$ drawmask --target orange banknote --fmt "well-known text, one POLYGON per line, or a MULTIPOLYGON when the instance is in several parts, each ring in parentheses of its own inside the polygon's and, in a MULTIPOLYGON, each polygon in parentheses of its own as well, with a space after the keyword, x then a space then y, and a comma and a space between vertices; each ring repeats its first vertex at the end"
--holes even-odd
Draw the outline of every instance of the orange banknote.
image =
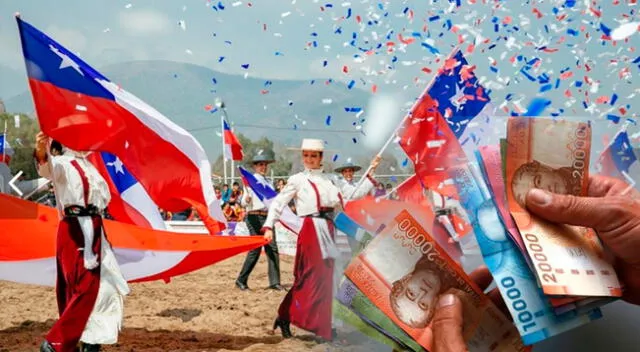
POLYGON ((539 118, 511 117, 508 122, 507 131, 506 179, 508 206, 520 232, 529 256, 534 265, 536 275, 545 294, 553 295, 602 296, 621 296, 621 284, 611 264, 605 260, 602 245, 595 232, 588 228, 550 223, 532 215, 526 210, 525 197, 530 189, 537 188, 560 194, 586 195, 588 184, 588 176, 591 140, 591 128, 588 123, 580 122, 561 121, 539 118))
POLYGON ((433 336, 431 326, 436 304, 441 295, 451 293, 459 297, 463 303, 464 318, 463 335, 471 351, 526 351, 517 330, 511 321, 505 317, 461 268, 406 210, 403 210, 389 223, 349 265, 345 273, 364 295, 422 346, 431 350, 433 336))

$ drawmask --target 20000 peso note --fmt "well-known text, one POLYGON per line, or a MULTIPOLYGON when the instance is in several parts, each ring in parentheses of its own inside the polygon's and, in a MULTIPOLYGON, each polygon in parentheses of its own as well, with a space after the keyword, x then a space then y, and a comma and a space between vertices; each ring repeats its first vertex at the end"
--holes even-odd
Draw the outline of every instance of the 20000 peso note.
POLYGON ((406 211, 402 211, 388 224, 350 264, 345 274, 370 301, 422 346, 429 350, 432 348, 433 333, 431 323, 439 296, 450 293, 458 296, 463 303, 464 318, 463 335, 471 351, 525 351, 514 325, 507 319, 477 286, 410 214, 406 211))
POLYGON ((520 232, 540 283, 545 293, 553 295, 614 296, 621 296, 621 285, 610 263, 605 260, 602 246, 595 232, 589 228, 550 223, 530 214, 525 207, 525 196, 530 189, 537 188, 560 194, 585 195, 587 190, 591 137, 591 129, 589 123, 562 121, 538 118, 513 117, 508 120, 507 133, 506 182, 508 205, 520 232))
MULTIPOLYGON (((510 238, 506 228, 502 222, 494 200, 486 184, 486 180, 490 177, 486 172, 481 172, 483 164, 470 163, 466 166, 461 166, 452 171, 455 176, 455 182, 461 196, 460 201, 468 211, 475 235, 481 250, 484 261, 490 271, 518 329, 523 341, 527 345, 533 344, 588 323, 593 320, 601 317, 601 310, 595 309, 580 316, 573 316, 569 319, 561 319, 555 316, 547 297, 538 286, 536 279, 525 259, 524 255, 510 238)), ((476 155, 477 159, 482 160, 482 155, 477 150, 476 155)))

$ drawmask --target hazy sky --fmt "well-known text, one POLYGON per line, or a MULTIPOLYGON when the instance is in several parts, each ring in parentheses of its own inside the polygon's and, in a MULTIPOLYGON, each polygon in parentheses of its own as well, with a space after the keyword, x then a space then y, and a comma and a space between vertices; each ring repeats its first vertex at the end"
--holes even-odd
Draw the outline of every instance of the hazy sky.
POLYGON ((623 118, 638 115, 634 104, 640 63, 634 63, 640 38, 637 33, 618 41, 607 40, 605 34, 625 23, 638 21, 637 7, 628 0, 586 1, 494 1, 490 0, 372 1, 261 0, 251 1, 160 0, 150 1, 100 0, 85 1, 79 0, 1 0, 0 8, 0 65, 24 72, 14 13, 19 11, 24 19, 53 37, 96 67, 124 61, 158 59, 194 63, 219 71, 268 79, 283 78, 333 78, 335 83, 371 91, 375 85, 379 93, 401 93, 406 106, 421 91, 440 65, 440 61, 459 41, 484 85, 492 90, 491 97, 496 106, 502 106, 504 114, 524 109, 533 97, 540 96, 553 102, 546 113, 603 120, 602 125, 613 128, 606 120, 608 114, 623 118))

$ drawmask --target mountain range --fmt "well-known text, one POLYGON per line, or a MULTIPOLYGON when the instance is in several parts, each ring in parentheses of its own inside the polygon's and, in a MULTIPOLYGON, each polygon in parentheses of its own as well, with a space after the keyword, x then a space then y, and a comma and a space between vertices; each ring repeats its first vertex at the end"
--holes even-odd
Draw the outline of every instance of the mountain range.
MULTIPOLYGON (((358 118, 357 113, 345 110, 356 107, 365 108, 371 95, 365 91, 357 89, 349 90, 344 83, 325 79, 309 80, 268 80, 221 73, 202 66, 184 63, 157 60, 127 62, 103 67, 99 71, 112 81, 140 98, 195 136, 204 147, 213 162, 221 153, 220 122, 221 112, 215 108, 216 98, 223 99, 229 119, 235 131, 255 140, 265 136, 284 147, 298 147, 302 138, 323 138, 327 143, 327 149, 354 157, 366 153, 358 142, 363 135, 356 128, 358 118)), ((23 112, 33 115, 34 108, 29 91, 24 91, 4 101, 8 112, 23 112)), ((15 91, 16 87, 24 87, 25 76, 21 73, 0 68, 3 80, 0 98, 15 91), (10 83, 3 78, 22 81, 10 83)))

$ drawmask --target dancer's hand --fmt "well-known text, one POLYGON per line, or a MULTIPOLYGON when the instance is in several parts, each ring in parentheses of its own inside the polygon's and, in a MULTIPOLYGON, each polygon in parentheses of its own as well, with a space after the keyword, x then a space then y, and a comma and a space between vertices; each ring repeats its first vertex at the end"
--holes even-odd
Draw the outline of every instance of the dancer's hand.
POLYGON ((264 231, 264 238, 269 242, 271 242, 273 239, 273 231, 270 229, 268 229, 264 231))
POLYGON ((35 149, 36 157, 40 160, 46 159, 45 158, 47 153, 46 152, 47 145, 50 137, 46 136, 41 130, 36 136, 35 149))
POLYGON ((372 175, 374 175, 373 174, 379 165, 382 158, 378 155, 376 155, 376 156, 372 161, 370 165, 371 165, 371 168, 369 174, 372 175))

